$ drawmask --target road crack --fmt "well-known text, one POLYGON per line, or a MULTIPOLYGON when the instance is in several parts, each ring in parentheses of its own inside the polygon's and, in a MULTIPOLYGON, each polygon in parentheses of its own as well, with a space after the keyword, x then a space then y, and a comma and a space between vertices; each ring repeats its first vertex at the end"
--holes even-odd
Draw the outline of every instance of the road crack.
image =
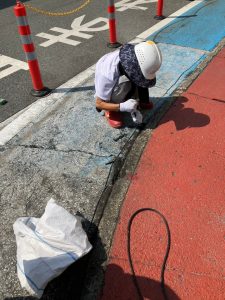
POLYGON ((92 152, 80 150, 81 149, 68 149, 66 150, 62 149, 58 149, 57 146, 52 144, 50 147, 46 147, 39 145, 29 145, 19 144, 18 147, 21 147, 31 149, 35 149, 47 151, 54 151, 66 153, 71 153, 75 152, 89 155, 102 158, 110 158, 115 156, 111 154, 109 155, 99 155, 92 152))

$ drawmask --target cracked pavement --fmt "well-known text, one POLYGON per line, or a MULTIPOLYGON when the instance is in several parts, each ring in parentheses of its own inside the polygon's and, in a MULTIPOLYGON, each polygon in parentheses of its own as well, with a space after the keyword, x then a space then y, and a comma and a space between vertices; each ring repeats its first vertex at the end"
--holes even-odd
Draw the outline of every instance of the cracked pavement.
POLYGON ((62 206, 73 214, 81 214, 87 222, 92 222, 98 225, 104 204, 106 199, 103 195, 107 185, 111 186, 123 160, 126 147, 132 139, 136 128, 126 128, 119 130, 115 130, 109 127, 103 116, 97 113, 93 104, 94 92, 92 86, 93 76, 83 85, 89 87, 87 91, 78 90, 67 93, 60 105, 56 103, 25 128, 6 145, 0 149, 0 159, 1 177, 0 181, 1 225, 1 241, 0 252, 2 257, 1 262, 1 282, 5 282, 0 291, 1 299, 7 296, 16 296, 27 297, 27 292, 21 289, 16 272, 16 244, 12 225, 18 217, 25 216, 40 217, 44 211, 47 201, 52 197, 62 206))

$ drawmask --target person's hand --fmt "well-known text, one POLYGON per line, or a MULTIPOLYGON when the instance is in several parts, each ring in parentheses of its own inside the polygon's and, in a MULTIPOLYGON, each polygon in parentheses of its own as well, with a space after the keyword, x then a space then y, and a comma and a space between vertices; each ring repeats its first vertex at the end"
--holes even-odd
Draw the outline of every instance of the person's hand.
POLYGON ((130 112, 130 113, 134 111, 135 110, 136 110, 138 103, 139 102, 134 99, 130 99, 124 102, 120 103, 120 111, 123 112, 130 112))

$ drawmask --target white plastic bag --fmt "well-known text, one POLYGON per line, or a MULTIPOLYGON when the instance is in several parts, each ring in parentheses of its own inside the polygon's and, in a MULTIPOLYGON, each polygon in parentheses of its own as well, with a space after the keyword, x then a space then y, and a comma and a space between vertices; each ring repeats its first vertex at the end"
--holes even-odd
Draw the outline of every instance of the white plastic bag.
POLYGON ((40 298, 48 282, 62 273, 69 265, 73 263, 79 258, 88 253, 92 247, 82 227, 79 217, 73 216, 63 208, 59 206, 55 203, 54 199, 50 199, 41 218, 25 217, 18 218, 14 224, 13 227, 16 238, 17 248, 17 271, 21 286, 27 290, 30 294, 40 298))

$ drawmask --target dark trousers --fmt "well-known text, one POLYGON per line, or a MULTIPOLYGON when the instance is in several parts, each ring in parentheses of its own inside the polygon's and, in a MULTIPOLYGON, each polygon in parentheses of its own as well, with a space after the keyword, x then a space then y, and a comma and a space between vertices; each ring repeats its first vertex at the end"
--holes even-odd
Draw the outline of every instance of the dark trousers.
POLYGON ((139 99, 141 103, 148 103, 149 101, 149 93, 148 88, 137 87, 138 96, 138 100, 139 99))

